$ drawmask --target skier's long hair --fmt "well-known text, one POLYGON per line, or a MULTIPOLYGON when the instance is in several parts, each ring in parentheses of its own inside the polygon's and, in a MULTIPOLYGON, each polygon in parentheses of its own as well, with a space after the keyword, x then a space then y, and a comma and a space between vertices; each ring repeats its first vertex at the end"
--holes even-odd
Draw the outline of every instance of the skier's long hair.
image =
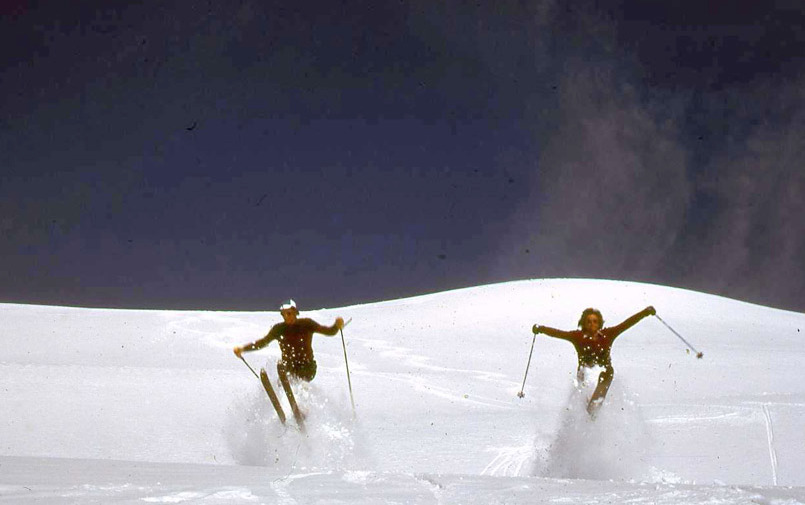
POLYGON ((578 322, 578 328, 584 327, 583 326, 584 321, 588 315, 592 314, 596 315, 599 319, 600 323, 600 327, 603 328, 604 324, 604 320, 602 314, 598 309, 592 308, 586 308, 582 313, 580 318, 578 322))

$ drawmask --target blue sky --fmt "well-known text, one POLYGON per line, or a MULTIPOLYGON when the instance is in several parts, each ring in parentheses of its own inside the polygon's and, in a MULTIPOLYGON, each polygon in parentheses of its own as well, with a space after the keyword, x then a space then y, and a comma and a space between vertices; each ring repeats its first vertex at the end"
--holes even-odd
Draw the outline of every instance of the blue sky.
POLYGON ((735 4, 725 10, 686 1, 671 9, 642 2, 538 2, 471 5, 455 2, 348 2, 339 4, 244 1, 225 6, 175 0, 155 6, 13 2, 3 7, 0 148, 4 155, 0 189, 4 261, 0 292, 2 301, 104 306, 253 309, 271 308, 291 296, 307 307, 335 306, 513 279, 541 277, 595 277, 648 281, 700 290, 803 311, 803 176, 799 167, 803 144, 802 60, 804 12, 793 3, 735 4))

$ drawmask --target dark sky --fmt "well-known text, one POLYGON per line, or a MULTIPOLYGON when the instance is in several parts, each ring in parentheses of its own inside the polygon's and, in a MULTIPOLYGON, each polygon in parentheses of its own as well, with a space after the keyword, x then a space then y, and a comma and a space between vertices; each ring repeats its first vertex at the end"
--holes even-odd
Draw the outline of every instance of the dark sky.
POLYGON ((644 281, 698 290, 805 312, 805 8, 801 2, 534 1, 530 2, 379 1, 311 2, 258 1, 74 2, 2 1, 0 5, 0 258, 0 301, 102 307, 273 310, 283 298, 294 297, 303 309, 340 306, 515 279, 551 277, 589 277, 644 281))

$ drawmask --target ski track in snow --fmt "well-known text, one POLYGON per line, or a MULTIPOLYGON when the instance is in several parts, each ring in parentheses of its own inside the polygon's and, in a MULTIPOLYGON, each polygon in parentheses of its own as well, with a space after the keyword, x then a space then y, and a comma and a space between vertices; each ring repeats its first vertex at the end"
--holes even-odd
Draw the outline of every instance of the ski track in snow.
POLYGON ((370 378, 377 377, 390 381, 407 384, 414 390, 432 395, 435 397, 453 402, 460 402, 498 409, 511 409, 511 404, 497 399, 476 395, 470 396, 456 391, 448 387, 436 386, 433 381, 426 378, 414 376, 404 376, 402 377, 397 374, 380 372, 365 372, 362 374, 370 378))
POLYGON ((498 476, 523 476, 523 470, 527 464, 534 456, 534 446, 533 442, 522 446, 504 447, 493 449, 497 454, 484 468, 481 472, 481 475, 498 476))
POLYGON ((370 378, 379 377, 393 381, 407 383, 416 391, 424 392, 449 401, 461 401, 467 404, 504 409, 511 409, 511 403, 487 396, 474 394, 469 395, 449 386, 438 385, 432 376, 450 376, 450 384, 471 384, 478 381, 491 384, 499 390, 517 387, 517 383, 502 373, 442 366, 432 364, 432 358, 415 353, 411 348, 391 345, 385 341, 353 337, 352 342, 361 342, 364 347, 378 350, 380 357, 387 361, 388 365, 381 363, 373 364, 372 370, 361 368, 353 371, 353 375, 370 378), (385 368, 399 369, 403 368, 417 372, 418 374, 378 371, 385 368))
POLYGON ((772 479, 774 486, 778 485, 778 460, 775 448, 774 447, 775 442, 774 437, 774 433, 771 414, 768 403, 762 406, 765 422, 771 467, 772 471, 772 479))
POLYGON ((406 368, 454 376, 456 374, 462 376, 461 381, 476 380, 497 383, 503 382, 515 384, 517 383, 502 373, 482 370, 475 370, 432 365, 433 358, 417 354, 410 348, 391 345, 384 341, 369 339, 353 338, 353 341, 363 342, 365 347, 380 349, 380 356, 395 364, 394 368, 400 367, 402 362, 406 368), (464 380, 464 376, 469 377, 464 380))

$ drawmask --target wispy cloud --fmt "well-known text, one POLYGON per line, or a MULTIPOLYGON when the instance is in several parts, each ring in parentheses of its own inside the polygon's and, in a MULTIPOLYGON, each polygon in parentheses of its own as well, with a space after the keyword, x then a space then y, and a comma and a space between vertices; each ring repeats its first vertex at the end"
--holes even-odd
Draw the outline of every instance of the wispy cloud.
MULTIPOLYGON (((540 152, 535 156, 530 194, 511 215, 509 233, 502 243, 493 275, 498 278, 527 277, 596 277, 640 280, 693 288, 771 305, 804 309, 794 301, 805 296, 805 171, 801 168, 805 146, 805 80, 758 76, 749 82, 723 89, 689 87, 659 90, 642 82, 627 53, 594 60, 585 53, 558 55, 557 98, 552 124, 534 138, 540 152)), ((594 35, 605 45, 612 42, 612 30, 598 29, 594 35)), ((610 21, 600 18, 599 25, 606 27, 610 21)))

